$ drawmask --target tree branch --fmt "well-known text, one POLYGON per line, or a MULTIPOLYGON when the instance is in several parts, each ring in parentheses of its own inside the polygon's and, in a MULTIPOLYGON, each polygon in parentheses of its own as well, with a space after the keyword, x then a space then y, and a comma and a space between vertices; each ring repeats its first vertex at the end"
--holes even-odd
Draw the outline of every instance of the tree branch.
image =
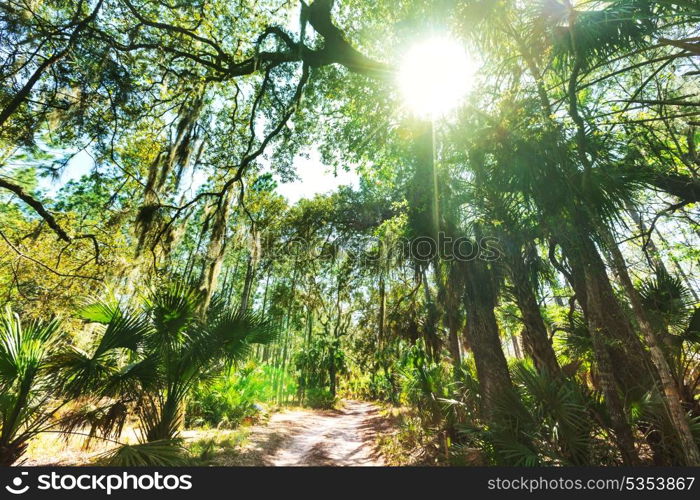
POLYGON ((72 239, 67 233, 58 223, 50 212, 45 208, 41 202, 28 193, 19 185, 0 178, 0 187, 4 188, 12 192, 28 205, 45 220, 51 229, 64 241, 70 243, 72 239))
POLYGON ((687 203, 693 203, 700 202, 700 181, 689 176, 677 174, 660 174, 655 174, 649 179, 648 183, 653 186, 682 200, 687 203))
POLYGON ((60 277, 69 278, 73 278, 97 281, 99 282, 102 281, 101 279, 96 277, 83 275, 67 274, 62 273, 39 261, 21 252, 17 247, 13 245, 2 231, 0 231, 0 236, 5 242, 18 256, 36 264, 54 274, 60 277))

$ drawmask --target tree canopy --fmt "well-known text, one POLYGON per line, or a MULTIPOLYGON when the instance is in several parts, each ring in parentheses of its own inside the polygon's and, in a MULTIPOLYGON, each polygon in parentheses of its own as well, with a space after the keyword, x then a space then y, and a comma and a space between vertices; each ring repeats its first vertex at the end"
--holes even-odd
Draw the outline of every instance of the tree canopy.
POLYGON ((700 464, 699 282, 700 120, 700 9, 694 1, 599 0, 260 0, 167 2, 154 0, 5 1, 0 10, 0 298, 8 309, 0 330, 0 387, 15 398, 0 405, 0 461, 12 462, 24 453, 26 441, 48 425, 118 440, 127 413, 138 414, 145 442, 174 439, 188 418, 179 414, 191 394, 201 404, 214 373, 229 373, 244 356, 271 370, 272 400, 330 404, 342 394, 409 406, 426 432, 420 438, 425 452, 432 442, 447 461, 515 465, 700 464), (316 158, 318 173, 351 171, 358 184, 289 201, 279 189, 298 178, 301 158, 316 158), (440 115, 421 116, 403 89, 421 79, 414 100, 449 83, 464 90, 440 115), (12 337, 51 339, 44 351, 32 354, 35 374, 13 372, 3 347, 12 337), (49 373, 76 390, 52 402, 49 373), (30 380, 38 394, 25 404, 21 380, 30 380), (24 424, 6 417, 23 405, 31 415, 24 424), (422 57, 406 75, 406 54, 422 57), (74 406, 68 415, 53 409, 74 406))

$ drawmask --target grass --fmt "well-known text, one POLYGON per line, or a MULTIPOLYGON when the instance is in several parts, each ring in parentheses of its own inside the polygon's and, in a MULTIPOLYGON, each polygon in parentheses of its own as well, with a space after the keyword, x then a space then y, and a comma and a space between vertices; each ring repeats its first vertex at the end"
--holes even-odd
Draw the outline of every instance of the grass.
MULTIPOLYGON (((81 435, 68 435, 49 432, 40 434, 31 440, 26 455, 26 460, 22 465, 33 466, 47 466, 51 465, 70 466, 76 466, 91 465, 95 459, 116 446, 116 443, 96 438, 86 445, 86 438, 81 435)), ((127 428, 119 441, 128 444, 134 444, 138 442, 135 428, 127 428)))
MULTIPOLYGON (((95 465, 95 461, 105 453, 113 449, 117 446, 114 442, 95 439, 86 446, 86 441, 84 437, 79 435, 66 436, 56 433, 45 433, 37 436, 31 441, 27 453, 27 459, 23 465, 32 466, 82 466, 95 465)), ((242 426, 234 430, 212 429, 196 429, 186 430, 182 432, 185 447, 191 455, 194 465, 210 465, 220 460, 233 460, 243 448, 250 433, 250 427, 242 426)), ((138 442, 136 430, 128 427, 120 439, 123 443, 134 444, 138 442)))
POLYGON ((234 461, 241 455, 241 451, 246 443, 250 434, 250 428, 245 426, 234 430, 200 430, 188 431, 183 434, 186 440, 185 446, 191 455, 194 465, 206 466, 209 465, 221 465, 223 462, 234 461))
POLYGON ((407 407, 399 407, 386 405, 380 413, 384 428, 379 434, 378 447, 389 466, 428 466, 445 465, 445 457, 437 435, 424 427, 420 418, 414 409, 407 407))

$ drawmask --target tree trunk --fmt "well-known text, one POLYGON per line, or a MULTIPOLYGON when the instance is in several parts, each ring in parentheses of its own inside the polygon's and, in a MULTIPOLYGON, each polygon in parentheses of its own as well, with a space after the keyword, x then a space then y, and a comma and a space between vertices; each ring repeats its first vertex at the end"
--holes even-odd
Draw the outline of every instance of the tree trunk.
POLYGON ((385 337, 386 307, 386 284, 383 271, 382 272, 379 279, 379 296, 378 329, 378 339, 377 346, 380 350, 385 337))
POLYGON ((247 311, 249 307, 250 298, 252 293, 252 287, 254 279, 255 273, 255 266, 252 255, 249 255, 247 265, 246 272, 243 289, 241 297, 241 302, 240 306, 242 311, 247 311))
POLYGON ((522 334, 526 353, 533 361, 537 369, 541 371, 546 371, 551 374, 560 374, 560 368, 548 334, 526 265, 519 251, 511 251, 509 261, 514 293, 518 307, 521 313, 524 326, 522 334))
POLYGON ((511 340, 516 358, 520 360, 524 358, 523 357, 518 336, 517 334, 511 334, 511 340))
MULTIPOLYGON (((588 275, 586 281, 589 309, 588 322, 595 354, 600 387, 603 392, 615 435, 616 442, 621 454, 624 464, 630 466, 639 464, 639 457, 635 448, 633 434, 627 418, 624 406, 617 388, 614 372, 613 361, 608 350, 607 342, 605 338, 606 332, 604 328, 605 320, 601 314, 602 308, 600 302, 602 293, 598 286, 598 281, 588 275)), ((587 276, 589 269, 585 269, 587 276)))
POLYGON ((607 339, 605 343, 613 365, 615 377, 623 390, 637 398, 642 397, 656 382, 649 357, 616 297, 608 276, 604 263, 593 241, 584 234, 579 234, 575 245, 573 241, 561 242, 573 270, 572 281, 577 297, 582 305, 589 325, 591 315, 596 314, 602 319, 599 326, 607 339), (591 289, 596 289, 597 297, 591 297, 591 289))
MULTIPOLYGON (((598 370, 606 370, 612 373, 619 389, 628 398, 637 400, 641 398, 657 384, 658 377, 648 356, 614 294, 601 258, 592 242, 588 239, 588 244, 582 243, 581 247, 588 248, 589 256, 578 261, 581 257, 571 257, 572 277, 577 296, 584 305, 584 311, 592 341, 598 342, 595 324, 603 335, 602 346, 594 342, 594 356, 598 370), (596 295, 591 297, 589 287, 597 289, 596 295), (610 358, 609 366, 605 358, 610 358), (595 321, 595 317, 604 319, 595 321)), ((649 433, 649 426, 640 425, 641 429, 654 452, 655 460, 659 459, 657 438, 659 430, 655 428, 649 433)), ((603 384, 609 384, 605 374, 596 373, 595 385, 603 390, 603 384)), ((620 412, 608 405, 611 414, 620 412)), ((616 401, 611 401, 612 406, 618 405, 616 401)), ((616 422, 618 429, 621 424, 616 422)), ((606 406, 608 400, 606 391, 606 406)), ((616 417, 622 422, 622 417, 616 417)))
POLYGON ((489 271, 481 260, 465 262, 466 278, 466 290, 464 301, 467 314, 467 330, 468 340, 473 352, 482 399, 482 411, 484 418, 489 419, 495 416, 499 399, 512 392, 513 388, 506 360, 500 340, 498 326, 494 312, 495 302, 495 296, 489 271))
POLYGON ((216 289, 219 275, 227 246, 226 243, 226 235, 233 197, 233 190, 229 188, 219 201, 214 218, 209 241, 204 259, 204 265, 202 274, 198 287, 202 295, 200 306, 200 313, 204 313, 208 308, 212 297, 216 289))
POLYGON ((639 463, 639 457, 635 449, 632 431, 619 390, 640 396, 653 385, 653 378, 645 362, 647 355, 620 308, 609 281, 604 264, 593 242, 584 234, 579 234, 576 243, 569 239, 560 241, 572 268, 571 280, 577 295, 584 307, 596 363, 598 383, 603 393, 610 416, 617 445, 625 465, 633 465, 639 463))
POLYGON ((330 389, 330 395, 334 400, 336 396, 336 370, 335 357, 336 353, 335 351, 335 347, 330 348, 330 363, 329 367, 330 389))
POLYGON ((612 236, 606 228, 600 228, 612 257, 616 272, 621 281, 630 301, 639 326, 644 336, 661 383, 663 402, 680 441, 682 450, 687 466, 700 466, 700 454, 683 408, 681 402, 680 392, 673 378, 672 373, 653 327, 642 304, 641 297, 631 281, 624 258, 612 236))

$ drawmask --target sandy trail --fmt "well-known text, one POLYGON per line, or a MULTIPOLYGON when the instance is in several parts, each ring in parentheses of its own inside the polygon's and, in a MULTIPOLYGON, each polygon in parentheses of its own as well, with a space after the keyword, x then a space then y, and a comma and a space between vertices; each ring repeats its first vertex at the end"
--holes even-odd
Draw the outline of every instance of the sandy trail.
POLYGON ((370 403, 351 401, 345 401, 342 409, 323 411, 297 410, 278 413, 272 416, 267 426, 268 432, 284 436, 276 449, 268 455, 262 457, 263 464, 271 466, 380 466, 385 465, 384 461, 374 448, 374 436, 378 427, 378 408, 370 403))
MULTIPOLYGON (((232 431, 216 430, 191 430, 183 432, 183 437, 190 442, 215 439, 223 443, 212 458, 212 465, 229 466, 382 466, 386 463, 376 449, 375 438, 378 433, 391 431, 389 425, 379 414, 379 408, 371 403, 352 401, 343 401, 342 410, 308 410, 302 409, 288 410, 273 414, 267 423, 232 431), (245 444, 241 445, 226 440, 240 440, 241 431, 245 432, 245 444)), ((28 456, 26 465, 88 465, 96 456, 110 448, 109 444, 97 442, 95 447, 89 450, 82 448, 83 439, 76 439, 67 444, 59 436, 47 435, 41 443, 36 443, 28 456)))

